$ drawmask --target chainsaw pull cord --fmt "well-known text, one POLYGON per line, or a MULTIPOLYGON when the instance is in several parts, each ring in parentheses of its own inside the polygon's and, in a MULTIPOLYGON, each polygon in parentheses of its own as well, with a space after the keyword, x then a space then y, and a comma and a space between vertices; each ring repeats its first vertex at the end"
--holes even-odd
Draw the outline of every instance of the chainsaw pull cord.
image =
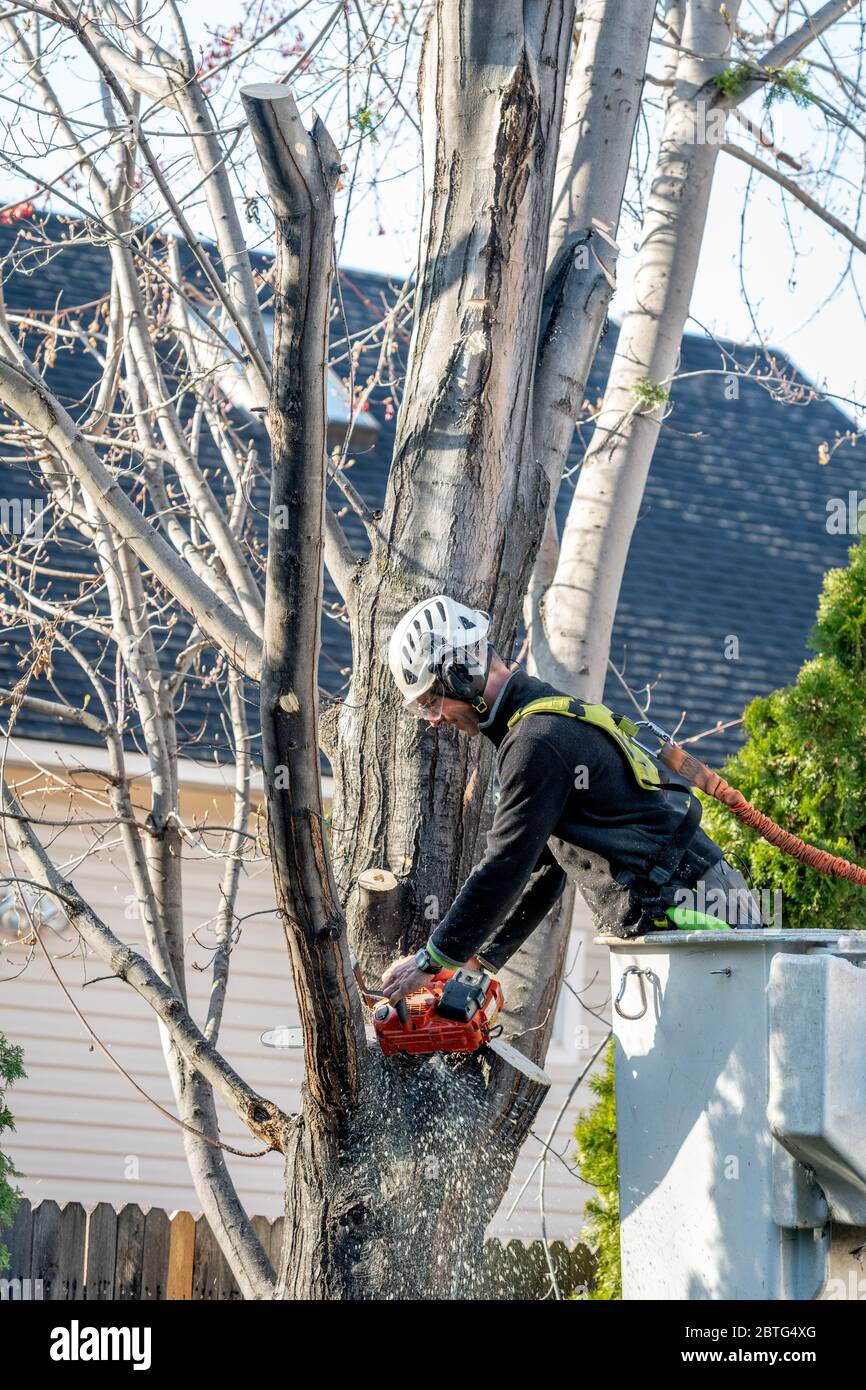
POLYGON ((740 791, 730 786, 722 777, 680 746, 668 740, 657 756, 669 769, 721 803, 745 825, 755 830, 770 844, 809 867, 827 875, 866 887, 866 869, 807 843, 783 829, 749 803, 740 791))

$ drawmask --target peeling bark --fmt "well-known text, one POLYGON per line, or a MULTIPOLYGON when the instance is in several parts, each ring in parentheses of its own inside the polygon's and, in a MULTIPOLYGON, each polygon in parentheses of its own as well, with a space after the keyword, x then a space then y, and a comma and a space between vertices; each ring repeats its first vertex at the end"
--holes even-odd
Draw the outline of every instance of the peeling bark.
MULTIPOLYGON (((423 943, 476 860, 478 836, 488 816, 489 749, 442 730, 434 734, 402 716, 382 652, 396 620, 416 599, 445 589, 464 601, 492 611, 493 640, 507 656, 546 516, 550 486, 532 443, 532 383, 562 100, 573 19, 571 4, 461 5, 459 20, 436 4, 425 37, 419 84, 424 160, 424 200, 412 342, 387 494, 371 555, 358 569, 358 601, 352 631, 355 656, 351 688, 337 717, 332 852, 353 951, 378 972, 387 953, 356 881, 372 863, 392 871, 399 882, 405 951, 423 943)), ((404 1297, 456 1297, 470 1289, 484 1227, 504 1195, 516 1154, 543 1094, 499 1061, 473 1058, 452 1069, 443 1063, 389 1063, 379 1084, 397 1088, 406 1135, 389 1127, 382 1142, 407 1150, 405 1173, 386 1148, 373 1207, 399 1250, 404 1297), (408 1251, 429 1253, 430 1265, 421 1277, 408 1251), (438 1186, 424 1177, 424 1161, 439 1173, 438 1186), (432 1085, 445 1066, 445 1090, 432 1085)), ((555 997, 558 958, 537 960, 549 996, 555 997)), ((521 1044, 541 1056, 544 1028, 521 1044)), ((527 1025, 516 998, 519 1031, 527 1025)))

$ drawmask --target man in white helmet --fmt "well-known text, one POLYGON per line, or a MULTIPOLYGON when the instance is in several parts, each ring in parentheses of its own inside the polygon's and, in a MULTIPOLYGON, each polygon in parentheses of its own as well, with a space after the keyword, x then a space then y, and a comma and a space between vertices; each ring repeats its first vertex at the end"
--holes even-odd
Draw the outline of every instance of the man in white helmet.
POLYGON ((399 622, 388 645, 388 664, 408 710, 437 728, 446 723, 470 737, 483 733, 497 748, 498 799, 484 858, 471 873, 448 913, 419 952, 395 960, 383 978, 383 989, 392 1002, 421 987, 432 974, 476 959, 495 974, 539 924, 563 892, 567 876, 575 880, 603 932, 626 937, 675 926, 713 928, 762 926, 759 909, 744 880, 699 827, 701 806, 689 787, 631 739, 636 726, 602 706, 582 702, 504 662, 488 641, 489 616, 440 594, 415 605, 399 622))

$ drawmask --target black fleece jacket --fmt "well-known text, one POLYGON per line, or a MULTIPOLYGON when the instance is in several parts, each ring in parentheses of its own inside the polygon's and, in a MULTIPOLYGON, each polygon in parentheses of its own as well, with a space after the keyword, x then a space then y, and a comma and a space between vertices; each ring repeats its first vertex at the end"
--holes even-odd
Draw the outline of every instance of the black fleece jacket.
MULTIPOLYGON (((509 730, 507 721, 517 710, 538 697, 565 693, 518 670, 510 676, 481 731, 497 746, 496 775, 500 787, 485 857, 473 870, 451 908, 429 940, 435 951, 452 964, 461 964, 478 952, 497 969, 545 916, 564 890, 566 875, 546 844, 551 836, 603 856, 614 872, 624 868, 645 875, 689 810, 688 786, 659 767, 664 790, 651 793, 640 788, 623 754, 607 734, 582 720, 555 714, 538 714, 526 717, 509 730)), ((722 854, 700 830, 696 833, 713 858, 722 854)))

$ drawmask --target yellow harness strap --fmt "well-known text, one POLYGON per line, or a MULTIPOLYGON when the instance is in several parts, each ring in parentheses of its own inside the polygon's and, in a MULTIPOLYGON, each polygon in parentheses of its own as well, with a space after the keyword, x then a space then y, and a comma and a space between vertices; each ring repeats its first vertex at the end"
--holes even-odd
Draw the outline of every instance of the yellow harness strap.
POLYGON ((637 725, 625 716, 617 716, 605 705, 585 703, 569 696, 552 696, 536 699, 515 712, 508 721, 508 729, 512 728, 522 719, 533 714, 558 714, 581 719, 599 728, 613 739, 627 760, 640 787, 645 790, 660 790, 661 786, 659 770, 650 757, 633 740, 637 732, 637 725))

